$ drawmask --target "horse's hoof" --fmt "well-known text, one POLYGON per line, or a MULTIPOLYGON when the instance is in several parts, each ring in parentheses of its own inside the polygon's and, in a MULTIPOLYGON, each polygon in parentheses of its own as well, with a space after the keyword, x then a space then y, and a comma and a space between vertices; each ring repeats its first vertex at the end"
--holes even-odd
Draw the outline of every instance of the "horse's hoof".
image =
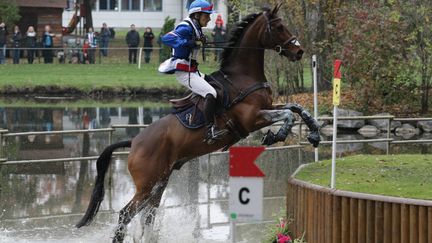
POLYGON ((319 144, 321 139, 320 136, 319 132, 315 131, 316 132, 311 132, 307 137, 308 140, 315 148, 318 147, 319 144))
POLYGON ((261 141, 261 144, 264 145, 268 146, 274 144, 275 142, 275 137, 274 133, 270 130, 268 130, 268 131, 264 136, 261 141))

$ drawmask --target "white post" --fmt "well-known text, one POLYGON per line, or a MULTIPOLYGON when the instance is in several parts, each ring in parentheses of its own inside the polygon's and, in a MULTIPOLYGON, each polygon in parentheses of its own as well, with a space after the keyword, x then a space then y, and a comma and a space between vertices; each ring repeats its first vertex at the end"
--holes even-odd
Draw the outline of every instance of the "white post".
MULTIPOLYGON (((313 77, 314 93, 314 117, 316 121, 318 118, 318 99, 317 94, 318 90, 317 83, 317 62, 316 55, 313 55, 312 58, 313 77)), ((318 162, 319 158, 318 153, 318 148, 315 148, 314 150, 315 158, 315 162, 318 162)))
POLYGON ((331 188, 333 189, 335 188, 336 176, 336 160, 337 138, 337 124, 338 110, 338 106, 340 103, 341 80, 341 74, 340 69, 342 61, 337 59, 334 63, 333 94, 333 103, 334 107, 333 116, 333 129, 332 152, 332 157, 331 180, 331 188))
POLYGON ((142 53, 143 48, 141 48, 143 47, 139 48, 139 53, 138 57, 139 55, 138 64, 138 68, 141 69, 141 65, 142 53))
POLYGON ((98 128, 100 124, 100 109, 98 106, 96 109, 96 121, 98 128))
POLYGON ((139 107, 138 110, 138 124, 142 125, 143 123, 143 107, 139 107))
POLYGON ((230 225, 230 233, 231 243, 235 243, 235 219, 231 218, 230 225))
POLYGON ((333 117, 333 131, 332 150, 332 159, 331 178, 331 189, 334 189, 335 187, 336 175, 336 160, 337 134, 337 119, 338 115, 337 110, 337 105, 334 106, 333 117))

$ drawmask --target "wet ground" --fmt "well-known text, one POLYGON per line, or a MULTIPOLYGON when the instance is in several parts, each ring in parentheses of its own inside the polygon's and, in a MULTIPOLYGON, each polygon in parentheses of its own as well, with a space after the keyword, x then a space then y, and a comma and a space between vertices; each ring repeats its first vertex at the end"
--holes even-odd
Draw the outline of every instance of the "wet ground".
MULTIPOLYGON (((75 162, 34 165, 9 165, 1 167, 1 191, 0 242, 107 242, 111 240, 118 216, 118 212, 130 199, 135 191, 126 167, 125 157, 118 157, 113 161, 111 169, 112 187, 108 186, 100 212, 91 226, 78 229, 74 228, 85 210, 89 199, 95 174, 95 162, 75 162), (44 167, 49 167, 51 171, 47 173, 44 167)), ((227 242, 230 238, 228 215, 228 156, 223 154, 202 157, 187 164, 179 171, 174 171, 164 195, 151 233, 144 232, 138 215, 130 225, 126 242, 227 242)), ((264 182, 264 220, 260 222, 237 224, 236 229, 236 242, 262 242, 268 227, 273 226, 283 210, 285 202, 285 184, 288 177, 299 166, 299 153, 303 156, 310 156, 298 149, 288 150, 265 151, 257 162, 266 175, 264 182)))
MULTIPOLYGON (((91 226, 78 229, 74 227, 86 210, 96 174, 94 161, 57 162, 24 164, 0 165, 0 242, 90 242, 110 242, 118 217, 118 212, 132 197, 134 189, 126 167, 125 156, 113 158, 110 174, 111 184, 106 183, 106 194, 99 213, 91 226)), ((159 208, 153 228, 143 232, 139 216, 135 217, 128 230, 126 242, 229 242, 230 238, 228 197, 229 199, 228 157, 225 153, 202 157, 185 165, 180 171, 175 171, 171 177, 159 208)), ((0 124, 11 132, 32 131, 65 130, 109 127, 113 124, 138 124, 149 123, 168 113, 170 108, 115 108, 40 108, 36 109, 20 108, 7 108, 0 110, 0 124)), ((313 151, 310 146, 304 149, 274 150, 264 152, 256 162, 266 175, 264 179, 264 220, 259 222, 236 224, 236 242, 263 242, 269 227, 274 227, 285 206, 285 185, 288 178, 300 164, 313 161, 313 151)), ((93 133, 85 135, 79 134, 8 137, 4 139, 5 149, 2 154, 10 160, 43 159, 98 155, 109 142, 108 133, 93 133)), ((386 154, 387 143, 366 143, 338 144, 337 149, 339 157, 355 154, 386 154)), ((390 153, 430 153, 432 145, 420 145, 402 144, 391 146, 390 153)), ((135 136, 139 131, 138 127, 127 129, 117 129, 112 135, 113 142, 135 136)), ((330 146, 320 146, 320 159, 330 158, 331 153, 330 146)), ((249 145, 258 145, 263 134, 259 133, 242 143, 249 145)), ((338 139, 365 139, 358 134, 339 134, 338 139)), ((290 135, 288 143, 297 144, 297 136, 290 135)), ((322 136, 326 141, 332 138, 322 136)))

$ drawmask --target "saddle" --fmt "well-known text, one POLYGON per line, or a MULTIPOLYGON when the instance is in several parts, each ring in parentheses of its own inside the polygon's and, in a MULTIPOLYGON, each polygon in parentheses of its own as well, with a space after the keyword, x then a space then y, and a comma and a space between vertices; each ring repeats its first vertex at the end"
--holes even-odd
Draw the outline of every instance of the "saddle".
MULTIPOLYGON (((221 70, 219 70, 204 78, 212 87, 214 87, 217 93, 217 101, 216 116, 222 118, 225 124, 226 131, 232 134, 235 139, 229 144, 225 145, 222 151, 225 151, 232 145, 238 141, 248 136, 249 132, 240 125, 225 115, 225 111, 243 100, 250 94, 260 89, 265 89, 270 88, 269 83, 265 82, 255 84, 243 90, 237 89, 237 93, 235 97, 230 97, 228 86, 235 86, 234 85, 221 70)), ((197 129, 204 126, 204 112, 203 114, 204 106, 204 98, 194 93, 190 93, 184 98, 169 100, 172 104, 173 108, 172 112, 183 126, 190 129, 197 129)))
MULTIPOLYGON (((200 128, 204 126, 204 98, 196 94, 191 92, 186 96, 182 98, 178 99, 170 99, 173 109, 172 113, 175 115, 182 125, 190 129, 196 129, 200 128)), ((223 110, 227 108, 229 104, 230 99, 229 94, 227 89, 211 75, 205 75, 204 79, 213 87, 214 87, 217 93, 217 101, 216 99, 217 110, 216 114, 218 115, 223 112, 223 110)))

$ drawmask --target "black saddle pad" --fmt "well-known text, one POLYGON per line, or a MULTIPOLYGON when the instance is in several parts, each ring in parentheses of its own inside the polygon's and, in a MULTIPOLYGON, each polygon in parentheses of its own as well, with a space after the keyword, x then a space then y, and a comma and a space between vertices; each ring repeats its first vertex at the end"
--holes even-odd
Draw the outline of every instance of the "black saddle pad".
POLYGON ((181 110, 178 110, 174 109, 172 113, 173 113, 183 126, 190 129, 198 129, 204 126, 205 121, 203 112, 199 109, 197 105, 193 105, 188 107, 181 110))
MULTIPOLYGON (((202 104, 203 98, 197 95, 193 95, 188 98, 190 102, 185 102, 184 106, 173 107, 172 115, 173 113, 181 123, 183 125, 187 128, 192 129, 196 129, 200 128, 204 126, 204 117, 202 104)), ((216 91, 218 96, 217 101, 217 114, 223 112, 224 109, 227 108, 230 102, 230 97, 227 88, 221 83, 215 80, 224 78, 217 72, 213 73, 213 74, 205 76, 205 80, 214 87, 216 91)))

